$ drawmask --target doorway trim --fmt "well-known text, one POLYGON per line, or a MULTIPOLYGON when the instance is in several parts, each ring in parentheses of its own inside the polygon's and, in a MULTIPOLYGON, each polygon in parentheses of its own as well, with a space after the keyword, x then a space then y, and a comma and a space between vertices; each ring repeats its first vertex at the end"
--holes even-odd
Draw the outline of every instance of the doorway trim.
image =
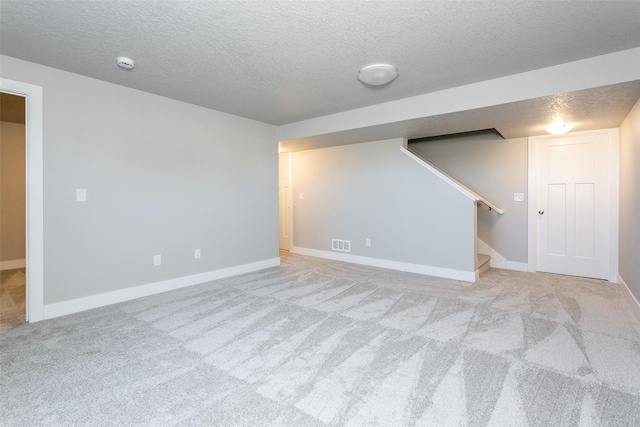
POLYGON ((26 251, 26 320, 33 323, 44 319, 44 271, 43 224, 44 220, 43 207, 43 107, 43 87, 0 77, 0 91, 26 98, 26 124, 25 128, 26 140, 26 251))
MULTIPOLYGON (((608 178, 609 192, 609 218, 608 231, 609 261, 608 282, 617 283, 618 277, 619 201, 619 129, 613 128, 589 131, 575 132, 575 134, 584 135, 604 134, 608 136, 609 162, 608 178)), ((528 216, 528 272, 537 272, 537 179, 536 172, 537 168, 536 149, 536 143, 541 140, 566 137, 566 134, 559 137, 547 135, 543 136, 528 137, 528 204, 527 208, 528 216)))

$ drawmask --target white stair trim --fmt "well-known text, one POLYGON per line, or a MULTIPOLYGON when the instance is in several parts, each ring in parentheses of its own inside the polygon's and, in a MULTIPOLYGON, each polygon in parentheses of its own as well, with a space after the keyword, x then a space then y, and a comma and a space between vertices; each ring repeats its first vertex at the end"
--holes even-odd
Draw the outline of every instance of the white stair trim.
POLYGON ((479 202, 487 206, 489 209, 494 211, 501 215, 504 214, 504 210, 503 210, 454 178, 447 174, 425 159, 415 154, 407 148, 408 144, 407 140, 404 138, 402 147, 400 147, 400 151, 411 158, 457 190, 475 202, 479 202))
POLYGON ((478 253, 490 255, 491 259, 491 267, 495 268, 518 271, 528 271, 528 264, 525 262, 516 262, 507 260, 507 259, 479 238, 477 238, 477 243, 478 253))

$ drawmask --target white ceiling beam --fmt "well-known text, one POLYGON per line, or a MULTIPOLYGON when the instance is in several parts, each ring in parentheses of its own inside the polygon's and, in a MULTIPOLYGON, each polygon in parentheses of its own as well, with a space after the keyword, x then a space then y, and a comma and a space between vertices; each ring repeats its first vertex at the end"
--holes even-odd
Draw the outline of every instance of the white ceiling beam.
POLYGON ((455 112, 487 107, 563 93, 637 80, 640 80, 640 48, 635 48, 604 55, 471 84, 379 104, 283 125, 278 127, 278 139, 283 141, 379 125, 455 112))

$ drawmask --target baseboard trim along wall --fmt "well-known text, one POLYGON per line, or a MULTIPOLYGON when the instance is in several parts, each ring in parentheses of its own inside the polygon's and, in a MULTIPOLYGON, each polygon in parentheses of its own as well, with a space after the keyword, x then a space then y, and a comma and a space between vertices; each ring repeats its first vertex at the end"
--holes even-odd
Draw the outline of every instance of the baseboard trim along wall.
POLYGON ((0 271, 1 271, 20 268, 25 268, 26 266, 26 260, 24 259, 20 259, 18 260, 0 261, 0 271))
POLYGON ((478 238, 477 240, 478 244, 478 253, 489 255, 491 256, 490 265, 494 268, 504 269, 516 271, 521 271, 525 272, 528 271, 528 262, 521 262, 509 261, 503 256, 487 244, 482 240, 478 238))
POLYGON ((387 260, 333 252, 292 246, 291 252, 298 254, 351 263, 395 270, 451 279, 472 282, 476 282, 476 272, 470 271, 463 271, 438 267, 387 260))
POLYGON ((629 304, 635 315, 640 321, 640 303, 636 297, 633 294, 626 283, 618 273, 617 280, 621 286, 623 291, 629 299, 629 304))
POLYGON ((173 279, 143 285, 61 302, 44 305, 44 319, 49 319, 131 300, 191 286, 211 281, 274 267, 281 265, 279 257, 256 262, 173 279))

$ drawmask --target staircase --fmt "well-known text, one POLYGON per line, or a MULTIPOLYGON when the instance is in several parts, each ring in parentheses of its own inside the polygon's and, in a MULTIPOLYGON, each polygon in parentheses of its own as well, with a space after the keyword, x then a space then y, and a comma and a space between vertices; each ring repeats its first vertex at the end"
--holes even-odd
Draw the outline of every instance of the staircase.
POLYGON ((482 254, 478 254, 478 271, 480 276, 490 268, 490 259, 491 259, 490 255, 482 254))

